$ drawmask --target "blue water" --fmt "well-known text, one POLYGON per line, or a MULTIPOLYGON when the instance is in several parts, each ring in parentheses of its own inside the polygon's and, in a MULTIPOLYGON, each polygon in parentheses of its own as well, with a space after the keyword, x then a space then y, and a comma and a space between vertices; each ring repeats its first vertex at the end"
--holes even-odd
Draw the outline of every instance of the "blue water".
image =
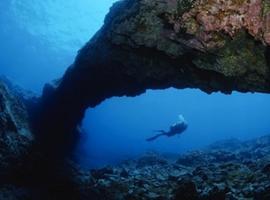
POLYGON ((102 0, 98 1, 88 0, 19 0, 1 0, 0 3, 0 57, 0 73, 7 75, 21 85, 40 93, 44 84, 49 81, 60 77, 66 69, 73 61, 78 51, 103 24, 103 20, 111 5, 116 0, 102 0))
MULTIPOLYGON (((231 138, 247 139, 270 133, 269 117, 270 109, 270 95, 264 94, 243 94, 235 92, 231 95, 216 93, 209 95, 194 89, 177 90, 172 88, 165 90, 150 90, 140 96, 132 98, 127 97, 113 98, 107 100, 95 108, 87 110, 82 126, 84 132, 77 147, 76 155, 80 163, 86 166, 100 166, 133 156, 151 150, 163 152, 178 153, 200 148, 217 140, 231 138), (178 114, 183 114, 190 125, 185 133, 179 136, 168 138, 161 138, 151 143, 145 142, 145 138, 150 137, 155 129, 166 129, 177 120, 178 114)), ((77 52, 103 24, 104 17, 114 0, 102 0, 98 1, 86 0, 56 0, 26 0, 0 0, 0 7, 0 74, 6 75, 18 84, 40 94, 44 83, 60 77, 73 61, 77 52)))
POLYGON ((113 162, 133 156, 135 156, 146 151, 156 151, 166 153, 180 153, 201 148, 215 141, 225 139, 236 138, 244 140, 267 134, 270 134, 269 116, 270 110, 270 95, 257 93, 255 94, 248 93, 246 94, 235 92, 231 95, 225 95, 220 93, 216 93, 209 95, 198 90, 193 89, 177 90, 172 88, 165 90, 149 90, 144 94, 135 98, 127 97, 118 97, 107 100, 94 109, 89 109, 83 122, 85 133, 81 140, 80 149, 81 161, 87 164, 98 166, 105 164, 109 161, 113 162), (183 114, 189 125, 188 129, 181 135, 169 138, 165 137, 160 138, 153 142, 146 142, 145 139, 155 134, 152 130, 163 129, 167 130, 176 120, 179 114, 183 114))

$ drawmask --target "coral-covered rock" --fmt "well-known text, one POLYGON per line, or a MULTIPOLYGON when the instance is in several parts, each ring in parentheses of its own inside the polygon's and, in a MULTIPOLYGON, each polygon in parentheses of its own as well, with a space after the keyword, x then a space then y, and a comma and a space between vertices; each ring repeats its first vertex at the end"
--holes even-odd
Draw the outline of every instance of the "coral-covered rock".
MULTIPOLYGON (((223 32, 233 38, 237 34, 243 29, 247 30, 249 34, 266 45, 270 45, 268 35, 269 37, 269 24, 269 13, 264 13, 266 5, 267 0, 240 0, 242 1, 234 0, 197 0, 193 5, 192 9, 185 13, 176 20, 180 21, 182 27, 186 28, 186 32, 195 36, 196 40, 201 43, 204 47, 208 49, 214 48, 221 47, 221 44, 225 44, 225 39, 223 36, 223 32), (191 26, 196 28, 196 30, 190 31, 190 23, 195 23, 191 26)), ((174 23, 180 23, 175 21, 174 21, 174 23)))

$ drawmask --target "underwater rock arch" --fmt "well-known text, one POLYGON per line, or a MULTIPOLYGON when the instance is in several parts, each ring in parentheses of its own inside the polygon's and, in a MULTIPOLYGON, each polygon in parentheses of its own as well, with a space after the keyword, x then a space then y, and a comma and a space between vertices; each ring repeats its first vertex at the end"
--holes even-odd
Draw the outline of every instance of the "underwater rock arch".
POLYGON ((114 4, 106 18, 104 25, 101 29, 79 52, 74 64, 70 66, 63 77, 55 86, 51 85, 45 86, 42 101, 39 121, 37 129, 43 141, 52 149, 64 142, 72 140, 77 127, 84 115, 84 111, 89 107, 94 107, 107 98, 114 96, 133 96, 141 94, 147 89, 161 89, 171 87, 180 88, 198 88, 208 93, 219 91, 230 94, 233 90, 244 92, 270 92, 269 39, 270 30, 266 27, 270 19, 268 0, 242 1, 233 0, 227 1, 205 1, 211 8, 216 8, 214 13, 205 14, 204 7, 200 5, 199 0, 124 0, 114 4), (255 13, 260 13, 262 23, 257 26, 246 19, 244 23, 238 23, 235 12, 230 13, 236 20, 226 20, 225 17, 232 18, 221 14, 226 9, 237 9, 241 7, 246 8, 241 10, 244 18, 249 15, 244 15, 253 9, 255 13), (223 16, 224 26, 209 27, 210 20, 218 20, 217 15, 223 16), (53 142, 50 138, 53 133, 53 142))

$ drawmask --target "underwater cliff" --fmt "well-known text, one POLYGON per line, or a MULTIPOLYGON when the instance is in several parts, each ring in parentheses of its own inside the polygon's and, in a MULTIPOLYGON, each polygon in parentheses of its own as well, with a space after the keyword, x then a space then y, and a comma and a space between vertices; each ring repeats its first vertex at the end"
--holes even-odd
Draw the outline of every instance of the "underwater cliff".
MULTIPOLYGON (((0 77, 0 199, 23 200, 35 199, 44 200, 58 199, 123 200, 147 199, 158 200, 222 200, 245 199, 266 200, 270 198, 270 135, 247 140, 234 139, 219 141, 201 149, 183 153, 164 153, 151 151, 96 169, 86 169, 75 161, 73 152, 84 132, 81 124, 87 109, 93 109, 108 98, 126 96, 133 97, 145 93, 148 89, 187 88, 196 88, 206 93, 220 92, 230 95, 233 91, 270 93, 270 0, 122 0, 114 4, 107 15, 101 28, 80 50, 74 62, 68 68, 63 76, 45 85, 42 94, 38 96, 17 86, 5 77, 0 77)), ((252 115, 247 108, 247 115, 252 115)), ((257 133, 261 135, 270 133, 257 133)))

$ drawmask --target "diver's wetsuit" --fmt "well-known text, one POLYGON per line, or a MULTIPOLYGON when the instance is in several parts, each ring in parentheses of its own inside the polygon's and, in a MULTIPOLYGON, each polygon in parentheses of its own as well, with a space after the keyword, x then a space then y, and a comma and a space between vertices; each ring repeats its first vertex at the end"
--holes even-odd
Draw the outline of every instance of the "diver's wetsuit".
POLYGON ((160 137, 161 136, 166 136, 170 137, 175 135, 183 133, 183 132, 187 129, 188 125, 183 116, 181 115, 179 115, 179 121, 174 124, 171 127, 170 125, 170 129, 169 131, 159 130, 156 131, 161 133, 147 139, 145 140, 148 141, 152 141, 160 137))

